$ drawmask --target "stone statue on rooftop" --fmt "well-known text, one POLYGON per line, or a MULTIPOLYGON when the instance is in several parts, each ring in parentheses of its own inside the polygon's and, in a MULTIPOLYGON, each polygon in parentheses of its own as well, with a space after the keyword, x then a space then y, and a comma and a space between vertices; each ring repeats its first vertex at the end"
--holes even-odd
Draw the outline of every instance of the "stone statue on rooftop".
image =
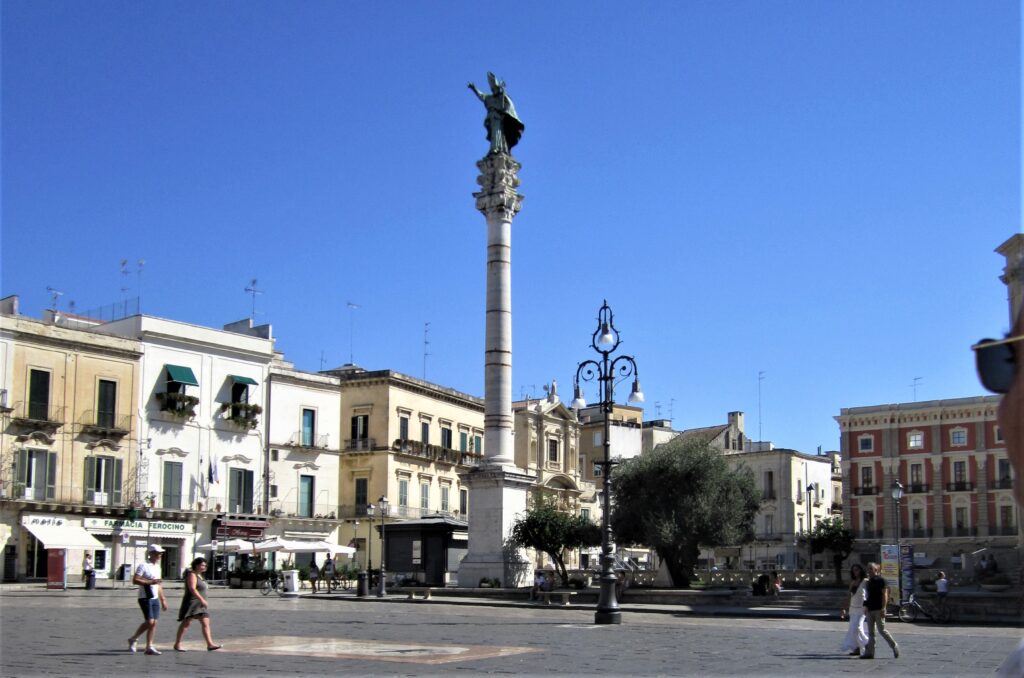
POLYGON ((486 106, 486 115, 484 125, 487 130, 487 138, 490 142, 489 154, 502 153, 509 154, 511 149, 518 143, 524 129, 524 125, 517 116, 513 103, 505 91, 505 83, 495 77, 493 73, 488 72, 488 79, 491 89, 491 94, 482 93, 472 82, 467 85, 486 106))

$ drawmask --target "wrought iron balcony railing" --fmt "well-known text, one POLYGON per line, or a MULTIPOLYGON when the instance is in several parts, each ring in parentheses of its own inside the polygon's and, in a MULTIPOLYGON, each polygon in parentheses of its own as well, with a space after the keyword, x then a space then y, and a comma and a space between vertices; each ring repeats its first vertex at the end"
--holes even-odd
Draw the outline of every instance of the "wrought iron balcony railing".
POLYGON ((860 496, 877 495, 879 490, 878 486, 862 486, 854 488, 854 495, 860 496))
POLYGON ((121 436, 126 435, 131 431, 132 414, 118 415, 114 412, 89 410, 83 413, 79 420, 79 424, 83 431, 95 433, 100 435, 121 436))
POLYGON ((49 405, 26 401, 20 401, 15 404, 11 416, 12 422, 22 425, 33 425, 44 428, 58 428, 65 422, 65 407, 49 405))
POLYGON ((344 450, 349 452, 356 451, 370 451, 376 448, 376 440, 373 438, 357 438, 355 439, 349 439, 345 440, 345 445, 344 450))
POLYGON ((957 481, 957 482, 946 483, 946 491, 950 492, 973 491, 973 483, 965 481, 957 481))
POLYGON ((905 492, 908 494, 916 494, 927 493, 931 490, 929 484, 917 483, 919 484, 910 484, 905 487, 905 492))

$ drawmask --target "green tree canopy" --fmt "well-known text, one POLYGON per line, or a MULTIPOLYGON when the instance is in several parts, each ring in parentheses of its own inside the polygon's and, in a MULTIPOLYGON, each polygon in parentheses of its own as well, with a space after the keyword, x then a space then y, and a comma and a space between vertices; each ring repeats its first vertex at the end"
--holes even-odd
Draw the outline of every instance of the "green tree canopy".
POLYGON ((651 452, 629 460, 618 466, 612 477, 612 495, 614 503, 611 519, 616 541, 621 544, 643 545, 655 549, 665 563, 674 585, 688 588, 696 565, 700 548, 749 542, 753 537, 753 521, 760 504, 752 472, 746 468, 731 471, 721 452, 702 439, 677 440, 657 447, 651 452))
POLYGON ((813 553, 821 553, 828 549, 832 554, 837 584, 842 582, 842 564, 851 553, 853 549, 854 540, 852 532, 846 525, 842 517, 836 516, 819 520, 809 535, 811 551, 813 553))
POLYGON ((568 583, 568 577, 564 562, 564 550, 569 549, 600 545, 600 528, 581 516, 569 514, 558 509, 553 501, 541 497, 529 508, 526 514, 517 520, 513 526, 510 539, 514 544, 546 553, 554 563, 564 585, 568 583))

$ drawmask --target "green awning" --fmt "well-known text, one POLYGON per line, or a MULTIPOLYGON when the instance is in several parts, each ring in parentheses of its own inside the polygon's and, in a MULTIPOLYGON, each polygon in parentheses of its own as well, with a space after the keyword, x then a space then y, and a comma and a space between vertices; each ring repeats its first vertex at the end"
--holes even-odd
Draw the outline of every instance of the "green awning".
POLYGON ((253 386, 257 386, 258 382, 249 377, 233 375, 230 375, 231 380, 235 383, 253 386))
POLYGON ((169 380, 181 384, 186 385, 199 386, 198 382, 191 368, 184 366, 180 366, 167 364, 166 368, 169 380))

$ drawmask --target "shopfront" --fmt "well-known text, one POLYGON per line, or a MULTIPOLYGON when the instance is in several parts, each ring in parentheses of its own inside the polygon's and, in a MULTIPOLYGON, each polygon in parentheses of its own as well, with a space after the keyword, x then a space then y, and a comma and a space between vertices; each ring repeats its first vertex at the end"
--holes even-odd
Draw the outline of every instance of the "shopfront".
POLYGON ((192 523, 151 519, 141 519, 135 520, 105 517, 83 519, 84 529, 101 542, 103 548, 94 554, 94 566, 100 577, 108 577, 129 586, 132 573, 136 565, 144 561, 146 546, 151 543, 159 544, 165 551, 162 561, 162 571, 165 579, 181 579, 184 571, 191 559, 191 548, 194 542, 195 528, 192 523))
POLYGON ((53 514, 23 514, 20 522, 23 529, 21 541, 24 546, 25 564, 24 577, 30 579, 46 579, 48 588, 66 589, 70 573, 73 578, 80 576, 81 564, 84 553, 98 548, 101 544, 83 529, 81 522, 76 517, 53 514))

